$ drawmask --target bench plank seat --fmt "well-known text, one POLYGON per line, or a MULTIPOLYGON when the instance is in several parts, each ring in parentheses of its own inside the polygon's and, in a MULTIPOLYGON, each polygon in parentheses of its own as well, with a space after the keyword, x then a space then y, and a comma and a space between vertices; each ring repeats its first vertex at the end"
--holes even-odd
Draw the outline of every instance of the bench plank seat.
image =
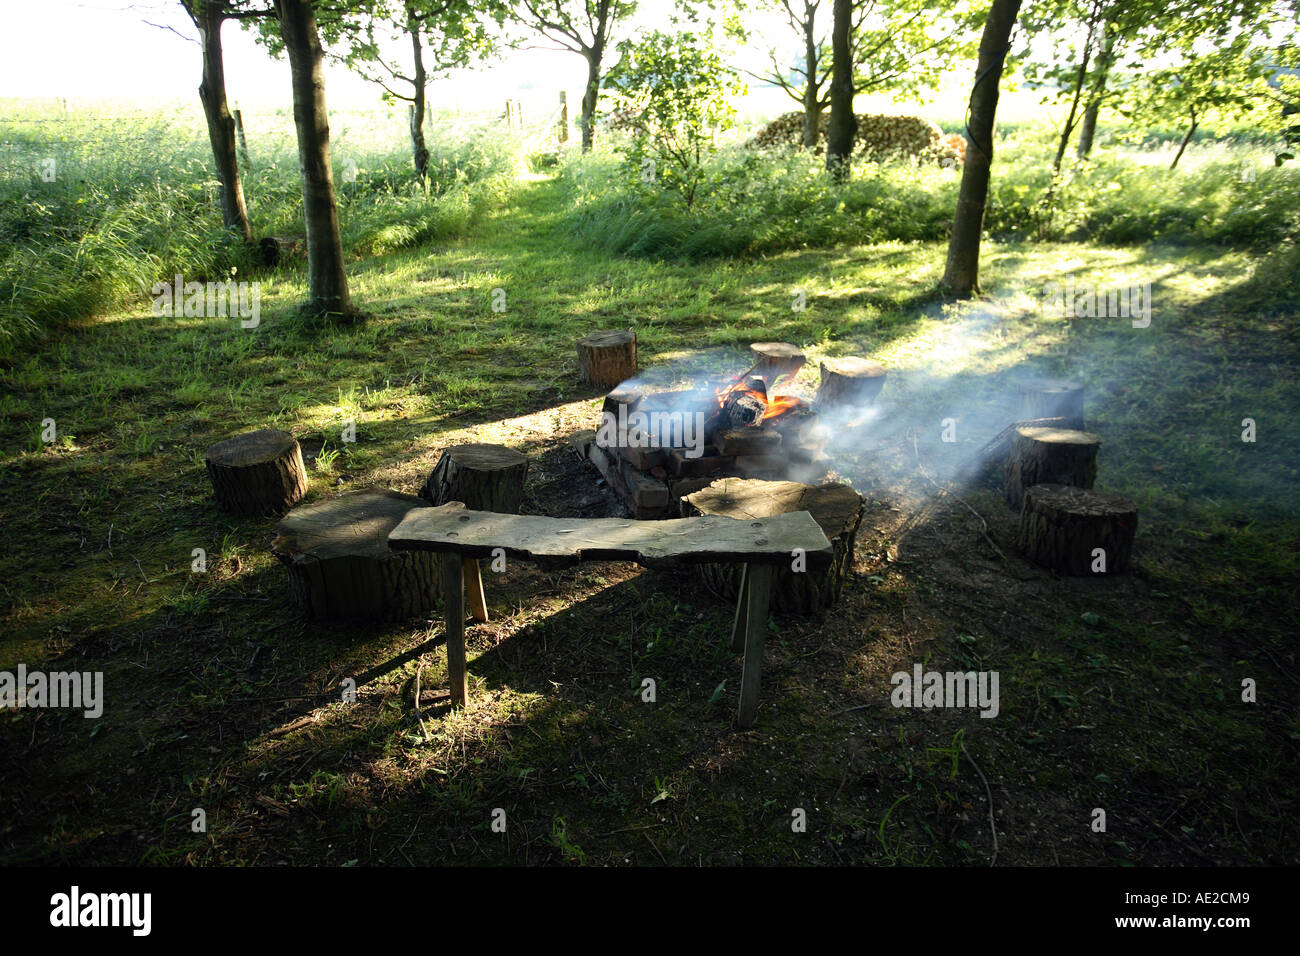
POLYGON ((466 706, 468 695, 465 637, 465 595, 468 588, 470 611, 479 622, 488 620, 478 559, 492 556, 497 548, 514 558, 554 567, 594 560, 630 560, 651 568, 732 561, 745 565, 731 640, 733 649, 744 654, 737 725, 749 728, 756 719, 764 639, 766 635, 771 588, 777 564, 793 561, 795 551, 802 551, 805 567, 826 567, 833 558, 833 547, 814 518, 806 510, 751 520, 716 515, 657 521, 552 518, 467 510, 459 501, 437 507, 413 509, 389 534, 388 543, 393 550, 424 550, 460 556, 442 561, 449 679, 453 706, 466 706))

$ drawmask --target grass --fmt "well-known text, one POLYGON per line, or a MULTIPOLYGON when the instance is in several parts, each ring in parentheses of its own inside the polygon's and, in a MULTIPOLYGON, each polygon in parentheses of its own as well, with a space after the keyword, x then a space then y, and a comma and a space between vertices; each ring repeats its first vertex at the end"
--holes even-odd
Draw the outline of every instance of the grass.
POLYGON ((1300 863, 1295 817, 1297 572, 1297 468, 1287 430, 1297 411, 1295 294, 1278 263, 1241 247, 989 241, 982 264, 988 299, 957 306, 930 297, 944 254, 938 241, 885 241, 699 261, 617 256, 572 238, 572 197, 562 182, 531 179, 459 234, 353 261, 352 290, 373 316, 363 325, 321 332, 293 320, 304 277, 293 268, 266 276, 258 329, 224 319, 151 317, 147 304, 51 326, 39 348, 16 353, 0 396, 0 515, 8 539, 0 561, 1 668, 104 669, 108 703, 98 722, 56 711, 0 711, 0 861, 174 865, 231 863, 792 864, 985 865, 990 857, 988 778, 1004 864, 1300 863), (213 508, 201 455, 211 443, 248 427, 281 426, 317 448, 309 499, 372 483, 414 492, 447 443, 505 440, 534 459, 526 509, 555 508, 592 481, 568 458, 567 434, 594 421, 599 395, 578 383, 572 340, 598 327, 635 327, 645 367, 736 368, 753 339, 793 340, 812 355, 872 354, 891 369, 869 446, 841 450, 840 471, 865 495, 868 509, 844 601, 822 621, 776 616, 757 727, 732 729, 740 662, 725 649, 731 613, 690 575, 595 564, 556 574, 516 565, 486 577, 493 623, 470 629, 471 708, 449 713, 439 622, 340 629, 301 622, 268 547, 273 521, 224 517, 213 508), (1089 424, 1102 435, 1101 487, 1135 497, 1141 510, 1138 567, 1128 578, 1102 582, 1058 580, 1014 556, 1015 517, 963 462, 980 445, 1015 378, 1028 372, 1079 375, 1089 384, 1089 424), (889 708, 889 675, 921 660, 926 668, 999 670, 1001 715, 889 708), (1042 314, 1036 292, 1066 274, 1101 282, 1151 280, 1158 309, 1151 328, 1042 314), (976 518, 925 478, 955 479, 1008 558, 991 553, 976 518), (958 445, 940 442, 940 421, 959 416, 958 445), (1240 702, 1241 678, 1259 681, 1259 704, 1240 702), (1260 423, 1257 443, 1239 441, 1245 416, 1260 423), (1089 830, 1093 808, 1108 810, 1109 832, 1089 830), (345 677, 357 679, 357 703, 340 698, 345 677), (207 832, 189 829, 194 808, 206 810, 207 832), (493 289, 506 290, 506 312, 492 311, 493 289), (411 707, 419 674, 424 727, 411 707), (807 309, 791 309, 793 290, 806 290, 807 309), (40 441, 48 417, 60 437, 40 441))

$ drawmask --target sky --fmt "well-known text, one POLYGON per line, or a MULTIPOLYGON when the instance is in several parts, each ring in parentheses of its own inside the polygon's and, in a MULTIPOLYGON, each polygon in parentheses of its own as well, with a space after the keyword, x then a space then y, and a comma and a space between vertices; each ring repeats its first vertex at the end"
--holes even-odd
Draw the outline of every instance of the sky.
MULTIPOLYGON (((157 0, 0 0, 0 97, 106 99, 143 104, 155 100, 172 101, 197 95, 200 65, 196 31, 178 1, 157 0)), ((520 50, 471 73, 466 71, 430 85, 430 100, 470 108, 498 104, 509 94, 534 91, 554 100, 558 89, 572 90, 571 103, 585 82, 585 62, 571 51, 520 50)), ((287 61, 271 59, 242 26, 228 22, 223 31, 228 93, 232 104, 287 105, 290 101, 287 61)), ((337 64, 325 64, 327 99, 331 106, 362 106, 377 102, 380 90, 337 64)), ((637 24, 666 25, 672 0, 641 0, 637 24)), ((746 19, 764 35, 782 38, 783 23, 772 16, 751 14, 746 19)), ((746 64, 757 71, 766 62, 760 42, 749 51, 746 64)))

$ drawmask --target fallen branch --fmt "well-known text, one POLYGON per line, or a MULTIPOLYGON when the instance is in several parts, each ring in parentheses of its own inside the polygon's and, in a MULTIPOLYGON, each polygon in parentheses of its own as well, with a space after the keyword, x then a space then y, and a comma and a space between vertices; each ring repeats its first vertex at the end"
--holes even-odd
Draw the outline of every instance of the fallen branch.
POLYGON ((982 782, 986 791, 986 796, 988 801, 989 819, 991 831, 993 850, 989 866, 995 866, 998 852, 998 843, 991 790, 987 780, 978 765, 971 756, 965 745, 964 739, 960 743, 962 752, 975 770, 982 782))

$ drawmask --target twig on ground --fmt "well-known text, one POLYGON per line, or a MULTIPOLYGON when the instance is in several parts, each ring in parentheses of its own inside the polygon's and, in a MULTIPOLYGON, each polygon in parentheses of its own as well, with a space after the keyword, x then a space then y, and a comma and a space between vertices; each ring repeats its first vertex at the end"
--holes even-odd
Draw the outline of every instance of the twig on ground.
POLYGON ((962 752, 975 770, 984 785, 988 802, 989 821, 991 830, 993 849, 989 865, 994 867, 998 854, 998 843, 994 812, 994 806, 991 793, 991 789, 984 774, 967 749, 963 739, 960 744, 962 752))

